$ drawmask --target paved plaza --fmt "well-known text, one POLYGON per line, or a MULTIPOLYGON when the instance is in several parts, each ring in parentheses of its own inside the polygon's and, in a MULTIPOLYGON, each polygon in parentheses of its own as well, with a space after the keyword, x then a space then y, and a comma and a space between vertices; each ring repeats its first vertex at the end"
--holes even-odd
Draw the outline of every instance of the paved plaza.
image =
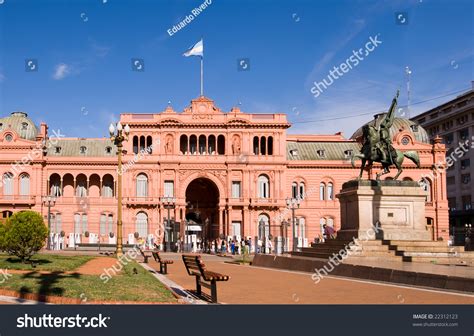
MULTIPOLYGON (((344 278, 326 277, 316 285, 312 280, 310 273, 295 272, 232 264, 228 263, 232 259, 213 256, 203 256, 203 260, 209 270, 225 274, 231 277, 230 281, 218 283, 218 298, 220 303, 235 304, 474 304, 474 295, 418 288, 344 278)), ((187 274, 180 255, 172 254, 163 254, 168 259, 174 259, 174 264, 169 265, 167 278, 187 290, 195 290, 195 279, 187 274)), ((148 264, 156 270, 160 269, 159 265, 153 260, 148 264)))

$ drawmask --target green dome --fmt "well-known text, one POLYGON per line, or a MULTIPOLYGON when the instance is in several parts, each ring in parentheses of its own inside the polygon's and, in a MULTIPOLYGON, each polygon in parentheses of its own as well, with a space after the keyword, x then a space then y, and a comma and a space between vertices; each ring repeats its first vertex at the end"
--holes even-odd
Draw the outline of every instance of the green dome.
MULTIPOLYGON (((390 135, 392 139, 398 134, 400 130, 404 130, 409 132, 417 142, 430 143, 430 140, 427 131, 417 123, 408 119, 395 117, 392 127, 390 129, 390 135)), ((373 120, 360 127, 351 137, 351 139, 357 140, 361 138, 363 133, 362 128, 366 125, 374 125, 375 120, 373 120)), ((379 122, 381 116, 385 115, 387 113, 382 113, 374 116, 379 122)))
POLYGON ((36 126, 33 121, 29 118, 27 114, 23 112, 13 112, 9 117, 0 118, 0 132, 10 129, 14 131, 22 138, 28 140, 35 140, 38 133, 38 130, 36 126))

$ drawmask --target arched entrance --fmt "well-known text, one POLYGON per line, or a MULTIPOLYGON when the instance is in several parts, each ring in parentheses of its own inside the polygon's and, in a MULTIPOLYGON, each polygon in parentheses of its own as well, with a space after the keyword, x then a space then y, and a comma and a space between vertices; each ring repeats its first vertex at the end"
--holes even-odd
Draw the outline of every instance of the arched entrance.
POLYGON ((219 225, 219 213, 218 209, 219 201, 219 190, 214 182, 206 178, 197 178, 190 183, 187 188, 185 193, 186 199, 186 214, 185 241, 186 247, 190 247, 191 243, 194 243, 194 247, 200 249, 204 249, 209 246, 210 242, 218 237, 219 225))

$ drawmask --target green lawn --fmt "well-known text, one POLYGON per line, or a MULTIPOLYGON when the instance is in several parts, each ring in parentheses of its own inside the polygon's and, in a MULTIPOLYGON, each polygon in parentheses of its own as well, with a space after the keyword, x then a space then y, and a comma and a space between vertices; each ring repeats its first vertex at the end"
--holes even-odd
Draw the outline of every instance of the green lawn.
POLYGON ((0 269, 30 270, 47 271, 70 271, 75 269, 93 258, 90 256, 67 256, 43 254, 34 255, 29 263, 22 263, 17 257, 4 254, 0 254, 0 269), (32 261, 36 266, 34 269, 32 265, 32 261))
MULTIPOLYGON (((133 301, 156 302, 165 302, 176 303, 176 299, 169 290, 148 272, 135 262, 132 262, 125 266, 121 273, 113 277, 105 285, 99 276, 91 275, 65 274, 62 272, 53 272, 50 274, 40 274, 35 271, 30 272, 26 274, 15 274, 0 285, 0 288, 9 289, 25 293, 36 293, 42 295, 58 296, 79 299, 84 302, 96 300, 111 301, 133 301)), ((67 258, 82 258, 82 256, 66 257, 67 258)))

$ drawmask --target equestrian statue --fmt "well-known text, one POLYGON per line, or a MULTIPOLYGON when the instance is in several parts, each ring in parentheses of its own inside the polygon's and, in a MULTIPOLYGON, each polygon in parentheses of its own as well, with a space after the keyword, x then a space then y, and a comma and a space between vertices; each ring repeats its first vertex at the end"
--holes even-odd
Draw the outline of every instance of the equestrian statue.
POLYGON ((381 176, 390 173, 389 168, 393 165, 399 170, 393 179, 396 180, 403 171, 402 166, 405 157, 414 162, 419 169, 420 163, 417 151, 409 151, 403 152, 394 148, 392 144, 390 133, 390 129, 393 125, 399 92, 398 90, 387 113, 380 114, 375 116, 373 122, 364 125, 362 129, 362 147, 360 153, 352 156, 351 161, 353 167, 355 167, 354 160, 358 157, 362 162, 358 179, 360 180, 366 165, 371 166, 375 162, 381 163, 383 170, 375 175, 378 181, 381 176))

